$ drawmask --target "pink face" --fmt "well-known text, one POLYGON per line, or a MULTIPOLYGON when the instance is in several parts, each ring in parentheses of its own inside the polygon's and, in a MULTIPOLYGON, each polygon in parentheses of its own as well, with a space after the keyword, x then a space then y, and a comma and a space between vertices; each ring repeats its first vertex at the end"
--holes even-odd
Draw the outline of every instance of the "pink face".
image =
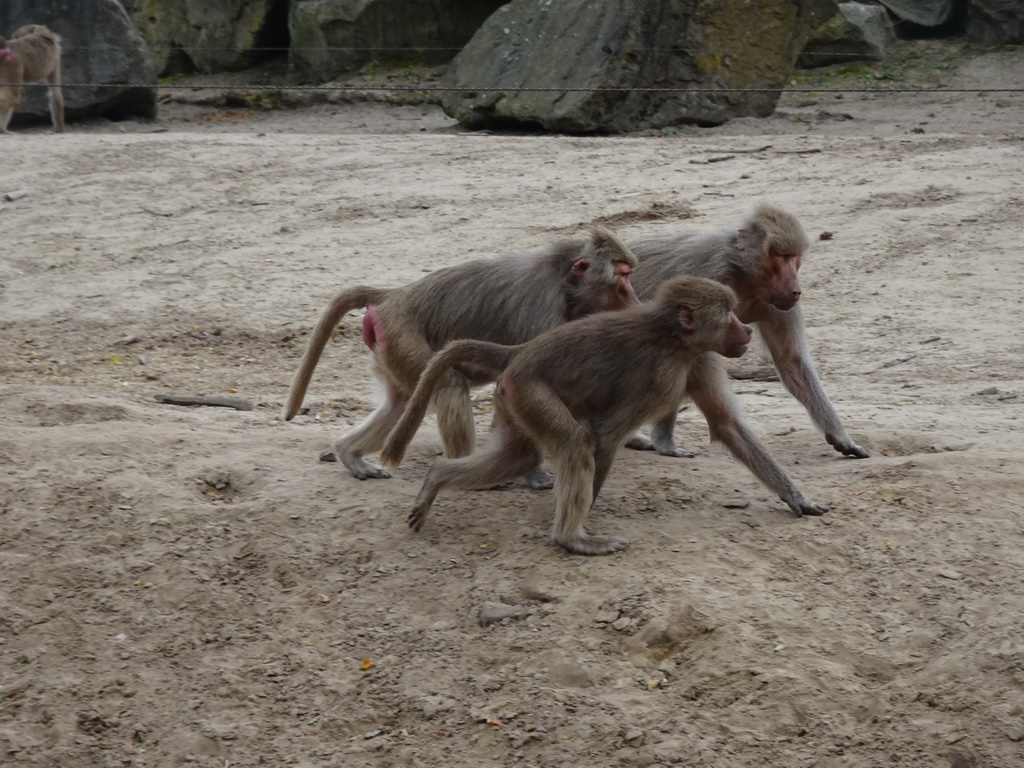
POLYGON ((630 276, 634 268, 626 264, 620 263, 615 266, 614 276, 615 280, 610 289, 611 298, 608 308, 614 310, 627 308, 639 303, 631 283, 630 276))
POLYGON ((780 310, 785 311, 793 308, 799 300, 801 293, 798 277, 798 272, 801 265, 802 254, 798 251, 791 252, 772 250, 761 262, 760 268, 753 281, 758 298, 780 310))
POLYGON ((726 357, 733 358, 740 357, 745 353, 752 338, 753 330, 751 326, 741 323, 735 313, 730 310, 729 315, 729 324, 725 336, 725 343, 719 353, 726 357))
POLYGON ((12 64, 16 62, 16 58, 4 39, 0 37, 0 64, 8 63, 12 64))
MULTIPOLYGON (((630 276, 634 268, 624 263, 617 263, 614 268, 613 281, 607 285, 607 291, 599 307, 590 309, 590 311, 605 311, 623 309, 639 303, 631 283, 630 276)), ((583 258, 574 263, 572 267, 572 274, 579 278, 583 278, 591 266, 589 259, 583 258)))
MULTIPOLYGON (((742 356, 746 351, 752 339, 753 330, 751 326, 742 323, 731 309, 728 313, 727 325, 722 336, 721 346, 712 350, 726 357, 735 358, 742 356)), ((683 329, 689 331, 698 330, 698 324, 692 307, 684 306, 679 313, 679 322, 683 329)))

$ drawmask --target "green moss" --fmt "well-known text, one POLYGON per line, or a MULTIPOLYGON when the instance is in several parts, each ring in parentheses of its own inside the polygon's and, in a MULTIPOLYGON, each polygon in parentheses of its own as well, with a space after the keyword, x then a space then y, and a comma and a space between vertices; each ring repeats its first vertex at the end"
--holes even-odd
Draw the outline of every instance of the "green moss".
POLYGON ((366 76, 371 76, 379 74, 385 71, 400 72, 416 69, 425 66, 427 62, 427 52, 418 49, 399 55, 383 56, 377 57, 360 67, 358 74, 366 76))
POLYGON ((1004 49, 1002 45, 987 50, 960 40, 920 40, 912 41, 900 40, 893 44, 889 50, 885 61, 849 63, 813 70, 797 70, 791 77, 792 84, 802 88, 823 88, 862 87, 865 81, 883 81, 898 82, 914 87, 941 87, 964 62, 979 55, 1004 49))

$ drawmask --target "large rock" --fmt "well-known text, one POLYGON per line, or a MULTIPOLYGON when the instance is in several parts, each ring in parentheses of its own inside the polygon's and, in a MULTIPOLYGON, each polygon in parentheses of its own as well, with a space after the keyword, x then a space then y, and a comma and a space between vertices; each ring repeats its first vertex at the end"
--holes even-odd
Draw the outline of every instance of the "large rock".
POLYGON ((956 3, 955 0, 879 0, 879 2, 890 10, 899 18, 919 25, 930 27, 938 26, 947 22, 952 18, 956 3))
MULTIPOLYGON (((156 71, 143 39, 118 0, 4 0, 0 5, 0 33, 9 34, 24 24, 44 24, 63 37, 62 75, 66 113, 70 118, 100 114, 115 118, 131 116, 155 117, 156 113, 156 71)), ((15 115, 30 115, 48 119, 48 104, 45 87, 28 87, 15 115)))
POLYGON ((964 31, 971 40, 987 44, 1024 43, 1024 0, 967 0, 963 3, 956 0, 878 0, 902 20, 927 27, 941 26, 954 27, 956 31, 964 31))
POLYGON ((292 47, 289 57, 289 68, 294 76, 323 82, 376 60, 411 61, 426 63, 447 62, 462 48, 488 16, 502 5, 502 0, 296 0, 292 6, 289 19, 292 47))
POLYGON ((529 126, 564 132, 618 132, 683 123, 720 124, 736 116, 769 116, 812 29, 826 21, 835 10, 831 0, 762 0, 756 4, 739 0, 558 0, 514 0, 491 16, 449 68, 448 83, 461 89, 441 97, 446 112, 468 127, 529 126), (680 89, 661 93, 643 89, 680 89), (755 89, 745 92, 713 89, 755 89), (519 92, 517 88, 547 89, 519 92))
POLYGON ((813 68, 854 61, 883 61, 888 49, 896 39, 895 31, 886 10, 880 6, 853 2, 838 4, 836 15, 822 26, 815 30, 797 61, 797 67, 813 68))
POLYGON ((244 69, 259 59, 286 55, 289 46, 288 23, 288 0, 134 0, 124 0, 136 25, 140 29, 154 56, 159 72, 164 75, 198 72, 206 73, 244 69))
POLYGON ((973 40, 988 44, 1024 43, 1024 0, 969 0, 968 13, 967 34, 973 40))

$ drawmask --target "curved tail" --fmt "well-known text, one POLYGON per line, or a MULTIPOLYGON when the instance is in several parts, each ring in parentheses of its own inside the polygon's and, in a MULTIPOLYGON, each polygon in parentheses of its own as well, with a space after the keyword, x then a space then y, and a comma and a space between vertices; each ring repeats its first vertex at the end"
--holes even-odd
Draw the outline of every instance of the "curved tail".
POLYGON ((334 329, 347 312, 380 302, 388 294, 388 289, 379 289, 366 286, 359 286, 342 291, 335 296, 320 318, 310 337, 306 350, 292 383, 282 414, 284 420, 291 420, 298 411, 302 403, 314 370, 327 343, 334 329))
POLYGON ((433 356, 423 372, 400 420, 390 432, 380 455, 382 463, 389 468, 397 468, 404 457, 405 450, 423 419, 435 390, 457 365, 470 365, 475 369, 485 371, 497 380, 516 353, 518 347, 473 340, 458 340, 450 343, 433 356))

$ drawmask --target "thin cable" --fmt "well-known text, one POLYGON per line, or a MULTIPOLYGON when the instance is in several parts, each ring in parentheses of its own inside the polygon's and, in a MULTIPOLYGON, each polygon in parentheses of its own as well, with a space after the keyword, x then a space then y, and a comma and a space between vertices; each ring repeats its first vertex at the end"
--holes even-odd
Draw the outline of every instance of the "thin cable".
MULTIPOLYGON (((644 93, 868 93, 878 94, 895 93, 929 94, 934 95, 965 93, 1024 93, 1024 87, 1004 88, 801 88, 677 87, 535 87, 415 85, 411 86, 395 85, 274 85, 186 84, 162 83, 155 85, 120 83, 62 83, 63 88, 107 88, 130 89, 147 88, 187 90, 265 91, 270 90, 292 91, 383 92, 486 92, 521 93, 543 92, 558 93, 574 92, 621 93, 635 92, 644 93)), ((19 83, 0 82, 0 87, 23 85, 19 83)))

